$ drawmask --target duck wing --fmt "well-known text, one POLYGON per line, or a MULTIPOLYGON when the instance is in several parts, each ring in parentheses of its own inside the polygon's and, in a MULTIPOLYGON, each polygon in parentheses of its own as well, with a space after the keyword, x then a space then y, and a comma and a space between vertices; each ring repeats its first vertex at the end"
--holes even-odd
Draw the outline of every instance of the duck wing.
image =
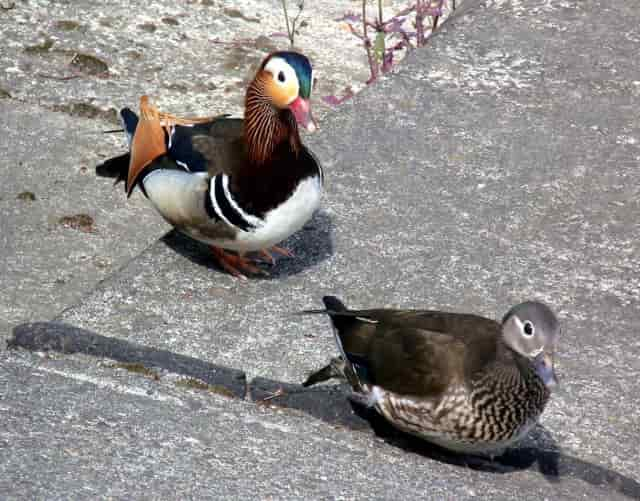
POLYGON ((496 356, 496 337, 500 331, 497 322, 478 316, 426 310, 397 310, 385 309, 363 310, 348 310, 337 298, 329 297, 322 298, 327 309, 322 311, 330 316, 335 330, 336 341, 344 359, 350 363, 360 383, 379 386, 388 391, 404 395, 412 395, 424 398, 439 398, 451 384, 464 384, 468 376, 496 356))
POLYGON ((230 176, 248 161, 245 143, 243 137, 243 119, 224 117, 217 117, 210 121, 191 125, 177 125, 169 127, 166 133, 167 137, 166 141, 168 155, 179 164, 183 164, 190 172, 208 172, 210 176, 214 176, 222 172, 230 176))
POLYGON ((129 195, 145 169, 162 155, 168 157, 163 161, 164 167, 189 172, 204 172, 212 176, 222 172, 231 174, 247 161, 246 149, 243 137, 243 119, 231 118, 225 115, 216 117, 199 119, 182 119, 160 112, 143 95, 140 105, 140 117, 128 108, 122 109, 120 113, 125 132, 128 137, 130 152, 109 159, 96 167, 96 172, 99 176, 116 178, 116 183, 125 180, 125 189, 129 195))

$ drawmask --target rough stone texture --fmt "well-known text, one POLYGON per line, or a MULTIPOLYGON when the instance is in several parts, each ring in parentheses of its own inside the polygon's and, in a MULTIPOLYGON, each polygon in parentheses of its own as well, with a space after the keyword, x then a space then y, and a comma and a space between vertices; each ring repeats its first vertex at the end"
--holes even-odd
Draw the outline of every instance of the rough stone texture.
MULTIPOLYGON (((244 90, 257 65, 270 50, 287 48, 281 0, 241 2, 231 0, 171 1, 93 1, 23 0, 0 3, 0 31, 3 40, 0 55, 0 158, 0 213, 8 215, 0 220, 1 265, 0 272, 0 337, 7 337, 11 327, 23 321, 49 319, 66 306, 77 302, 95 283, 116 270, 163 233, 168 228, 140 196, 126 202, 121 190, 113 190, 110 180, 96 179, 92 168, 104 158, 122 152, 126 142, 120 134, 101 135, 117 123, 117 110, 124 106, 136 107, 140 96, 148 93, 163 110, 185 115, 241 114, 244 90), (61 227, 59 219, 80 214, 94 219, 90 232, 61 227)), ((369 72, 360 42, 339 19, 358 6, 350 0, 313 1, 305 3, 295 44, 313 59, 317 83, 313 95, 315 116, 320 119, 333 110, 320 99, 331 94, 343 95, 345 87, 362 88, 369 72)), ((407 6, 403 1, 384 1, 385 18, 407 6)), ((296 2, 288 0, 290 14, 296 16, 296 2)))
POLYGON ((100 120, 91 120, 47 111, 39 107, 0 99, 0 211, 0 340, 8 337, 11 327, 22 321, 50 319, 65 307, 76 302, 100 280, 111 274, 164 233, 169 228, 147 205, 140 196, 127 202, 122 189, 113 189, 112 180, 95 178, 94 167, 108 153, 124 146, 122 139, 100 133, 113 125, 100 120), (74 224, 73 216, 83 216, 74 224))
MULTIPOLYGON (((196 0, 175 2, 167 0, 144 1, 114 0, 105 5, 88 0, 63 1, 55 0, 14 1, 14 8, 0 11, 0 30, 3 34, 3 48, 0 59, 0 89, 14 98, 31 102, 35 99, 46 107, 76 115, 99 116, 115 120, 117 110, 123 106, 136 104, 141 94, 151 94, 163 111, 198 114, 241 113, 246 84, 266 53, 289 47, 281 0, 196 0)), ((294 44, 313 60, 317 84, 315 91, 318 106, 316 113, 320 118, 331 109, 321 104, 320 96, 343 95, 347 86, 358 91, 370 75, 360 40, 350 32, 342 18, 348 13, 360 10, 360 3, 352 0, 312 0, 304 3, 294 44)), ((407 7, 407 2, 399 0, 384 0, 384 19, 407 7)), ((298 0, 288 0, 290 18, 296 17, 298 0)), ((369 17, 378 13, 371 3, 369 17)))
MULTIPOLYGON (((458 456, 397 433, 373 414, 355 415, 337 387, 328 386, 305 389, 259 377, 251 382, 252 403, 224 396, 218 389, 184 385, 182 376, 172 373, 142 372, 138 367, 78 356, 13 351, 0 353, 0 382, 12 390, 4 394, 0 404, 4 426, 0 434, 0 492, 4 498, 44 497, 63 500, 72 492, 78 497, 174 497, 239 498, 260 492, 262 498, 357 498, 394 499, 397 495, 441 499, 544 499, 551 494, 564 500, 606 495, 608 499, 640 498, 640 483, 628 476, 560 449, 548 430, 539 426, 522 445, 492 462, 485 458, 458 456)), ((22 326, 16 339, 24 341, 34 326, 22 326)), ((37 325, 42 340, 44 324, 37 325)), ((53 329, 58 334, 65 332, 58 326, 53 329)))
MULTIPOLYGON (((258 404, 178 386, 174 374, 160 374, 157 380, 84 355, 40 355, 19 350, 0 352, 3 427, 0 492, 62 499, 70 492, 118 497, 173 496, 310 498, 555 499, 640 499, 640 471, 637 460, 640 347, 636 331, 640 324, 638 274, 640 125, 637 111, 640 105, 640 14, 633 1, 470 1, 423 50, 410 54, 399 73, 369 88, 322 121, 322 133, 308 140, 328 174, 324 210, 287 243, 299 257, 280 261, 269 278, 240 282, 216 270, 200 246, 172 233, 149 248, 56 318, 100 335, 245 371, 258 404), (338 294, 355 307, 392 305, 456 309, 499 317, 514 303, 529 297, 544 300, 556 309, 564 327, 556 355, 561 385, 532 436, 496 463, 438 455, 435 449, 411 439, 372 435, 364 428, 318 412, 292 387, 336 353, 327 320, 294 316, 292 312, 317 305, 325 293, 338 294), (280 386, 293 394, 274 396, 280 386)), ((335 410, 334 388, 317 392, 335 410)))

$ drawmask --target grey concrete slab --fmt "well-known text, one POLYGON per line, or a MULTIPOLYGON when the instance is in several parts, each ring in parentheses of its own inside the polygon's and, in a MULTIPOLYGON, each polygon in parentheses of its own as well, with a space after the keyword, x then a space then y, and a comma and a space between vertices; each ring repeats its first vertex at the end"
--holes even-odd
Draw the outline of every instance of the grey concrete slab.
POLYGON ((102 279, 108 276, 164 233, 168 227, 143 200, 135 199, 127 202, 123 192, 112 187, 112 180, 95 178, 94 165, 107 155, 119 152, 124 146, 122 138, 102 134, 103 130, 114 126, 101 120, 91 120, 48 111, 40 107, 0 99, 0 234, 0 338, 7 338, 11 326, 26 320, 48 320, 66 306, 76 302, 102 279))
MULTIPOLYGON (((220 392, 184 385, 182 374, 152 371, 141 377, 140 370, 109 361, 98 363, 85 355, 71 358, 50 352, 1 351, 0 388, 11 390, 2 393, 0 408, 4 425, 0 433, 0 493, 6 499, 43 498, 49 499, 102 497, 109 498, 180 498, 233 499, 250 497, 287 499, 354 498, 395 499, 399 496, 434 499, 548 499, 581 499, 605 496, 609 499, 640 498, 640 483, 630 477, 559 450, 549 431, 539 426, 523 446, 492 462, 481 458, 455 456, 392 431, 382 420, 372 420, 370 428, 362 425, 367 422, 348 412, 349 407, 332 386, 305 389, 262 378, 250 382, 252 402, 222 396, 220 392), (285 395, 274 398, 274 390, 283 388, 285 395)), ((49 324, 54 335, 64 336, 65 326, 49 324)), ((78 329, 69 327, 68 334, 75 339, 78 329)), ((20 340, 33 327, 23 326, 20 340)), ((42 338, 44 323, 34 328, 42 338)))
MULTIPOLYGON (((544 300, 556 309, 564 326, 557 359, 561 384, 533 437, 510 454, 522 464, 503 473, 463 467, 430 455, 350 429, 335 428, 289 400, 296 413, 279 412, 276 397, 269 406, 205 395, 202 414, 177 410, 174 398, 188 398, 171 386, 171 399, 146 399, 137 389, 118 394, 110 378, 124 377, 107 362, 76 355, 30 362, 28 374, 58 363, 60 369, 21 387, 14 377, 32 356, 21 351, 3 352, 7 388, 19 388, 22 394, 9 394, 11 408, 36 409, 32 418, 13 419, 7 440, 16 440, 41 423, 54 435, 39 457, 40 444, 23 442, 14 461, 5 460, 12 477, 22 479, 40 466, 36 458, 57 453, 70 441, 59 434, 73 426, 65 418, 65 405, 124 414, 121 428, 101 434, 78 426, 76 432, 100 445, 100 457, 82 447, 84 459, 56 455, 60 468, 83 467, 83 479, 47 477, 49 489, 101 485, 110 492, 138 495, 134 478, 149 491, 168 496, 163 477, 190 494, 204 484, 221 496, 247 495, 243 482, 265 497, 425 497, 436 499, 640 498, 637 456, 639 374, 638 241, 640 134, 640 76, 636 61, 640 46, 640 12, 628 1, 547 2, 469 2, 466 14, 454 17, 426 50, 413 52, 399 73, 369 88, 322 123, 322 132, 309 142, 326 168, 327 192, 323 211, 287 243, 299 257, 279 262, 270 278, 239 282, 218 271, 200 247, 172 234, 149 248, 57 319, 107 336, 245 371, 260 390, 297 383, 335 353, 327 321, 296 317, 289 312, 318 305, 321 294, 338 293, 352 306, 432 307, 471 311, 499 317, 514 303, 529 297, 544 300), (208 463, 194 441, 173 452, 161 448, 189 436, 186 430, 202 430, 226 462, 208 463), (112 443, 124 444, 128 461, 143 461, 144 467, 125 466, 112 443), (145 475, 153 464, 164 473, 154 491, 145 475), (114 460, 98 474, 88 469, 114 460), (560 459, 546 461, 549 451, 559 451, 560 459)), ((42 487, 20 480, 21 492, 39 492, 42 487)), ((128 375, 124 388, 136 388, 141 377, 128 375)), ((143 383, 170 387, 163 377, 143 383)))
MULTIPOLYGON (((234 0, 191 2, 121 0, 109 2, 35 0, 3 3, 0 9, 0 27, 3 43, 0 53, 0 215, 0 256, 0 331, 3 338, 13 325, 25 320, 46 319, 78 299, 95 283, 119 267, 167 228, 138 197, 125 204, 121 193, 111 189, 109 180, 95 180, 92 166, 107 156, 123 151, 123 137, 98 135, 98 131, 115 126, 117 110, 123 106, 136 107, 140 96, 148 93, 163 110, 181 114, 241 113, 246 83, 263 57, 270 51, 288 47, 281 1, 246 0, 240 5, 234 0), (95 232, 60 231, 59 218, 85 214, 95 219, 95 232), (35 194, 36 201, 19 200, 15 197, 28 191, 35 194)), ((300 17, 296 45, 313 59, 315 71, 314 108, 318 119, 333 111, 321 98, 361 88, 369 73, 359 39, 351 34, 341 18, 353 8, 350 0, 324 0, 306 3, 300 17)), ((385 1, 384 15, 388 17, 406 6, 402 0, 385 1)), ((289 5, 292 16, 297 15, 297 7, 289 5)))
MULTIPOLYGON (((113 120, 119 107, 136 105, 142 93, 151 95, 163 110, 175 113, 198 114, 241 113, 247 81, 267 53, 289 47, 281 0, 211 0, 179 2, 168 0, 113 0, 107 3, 84 0, 60 2, 54 0, 12 1, 13 8, 0 10, 0 28, 4 42, 0 58, 0 95, 77 115, 98 116, 113 120)), ((323 104, 321 97, 332 95, 342 96, 348 87, 358 91, 370 75, 365 54, 359 40, 340 19, 357 8, 351 0, 315 0, 306 2, 299 18, 295 45, 312 58, 317 82, 314 93, 317 117, 321 118, 332 111, 332 107, 323 104)), ((384 17, 389 18, 406 7, 405 0, 385 0, 383 7, 384 17)), ((292 20, 298 13, 297 2, 289 1, 289 10, 292 20)), ((396 60, 401 59, 404 51, 396 53, 396 60)), ((405 28, 411 29, 409 19, 405 28)))

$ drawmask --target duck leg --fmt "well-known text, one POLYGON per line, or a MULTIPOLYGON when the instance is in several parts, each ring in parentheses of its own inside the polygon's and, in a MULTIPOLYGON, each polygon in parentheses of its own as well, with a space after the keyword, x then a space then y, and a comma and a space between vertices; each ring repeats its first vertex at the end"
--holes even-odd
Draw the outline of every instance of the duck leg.
POLYGON ((294 253, 288 249, 282 247, 276 246, 274 246, 270 248, 271 252, 282 255, 283 256, 291 258, 295 257, 294 253))
POLYGON ((346 379, 345 375, 346 365, 342 357, 339 357, 331 359, 330 364, 310 374, 306 380, 302 384, 303 387, 308 387, 335 378, 346 379))
POLYGON ((274 392, 269 392, 268 396, 265 397, 257 401, 255 402, 259 404, 264 404, 273 399, 284 395, 285 393, 282 387, 280 387, 274 392))
POLYGON ((235 277, 246 280, 246 276, 242 272, 248 272, 254 274, 269 275, 266 271, 257 267, 248 259, 240 255, 232 254, 221 248, 213 246, 209 246, 212 252, 223 269, 235 277))

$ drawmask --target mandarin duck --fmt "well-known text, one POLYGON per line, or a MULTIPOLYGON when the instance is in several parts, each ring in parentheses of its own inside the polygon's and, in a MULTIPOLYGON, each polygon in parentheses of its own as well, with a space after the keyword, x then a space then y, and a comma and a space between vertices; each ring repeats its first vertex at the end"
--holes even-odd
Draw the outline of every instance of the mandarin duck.
POLYGON ((183 119, 158 111, 144 95, 140 104, 140 117, 126 107, 120 113, 129 140, 130 152, 107 160, 96 168, 97 175, 116 178, 116 184, 123 180, 128 197, 137 185, 164 219, 189 237, 209 245, 222 268, 237 277, 245 278, 243 272, 266 273, 245 257, 245 253, 258 251, 273 264, 272 252, 292 256, 290 252, 275 245, 297 231, 310 219, 320 203, 323 181, 321 166, 310 150, 303 145, 298 130, 298 124, 311 132, 316 128, 309 105, 312 82, 312 66, 304 55, 294 52, 275 52, 265 58, 247 89, 244 119, 224 117, 183 119))
POLYGON ((303 313, 322 313, 330 316, 341 358, 334 359, 330 365, 312 374, 302 385, 309 386, 336 376, 345 377, 354 391, 349 398, 361 405, 373 408, 395 427, 452 451, 461 453, 497 455, 526 435, 538 420, 556 383, 553 360, 555 342, 560 330, 557 318, 547 306, 538 302, 525 302, 513 307, 499 323, 476 315, 435 311, 379 309, 365 310, 349 310, 336 297, 323 297, 326 310, 311 310, 303 313))

